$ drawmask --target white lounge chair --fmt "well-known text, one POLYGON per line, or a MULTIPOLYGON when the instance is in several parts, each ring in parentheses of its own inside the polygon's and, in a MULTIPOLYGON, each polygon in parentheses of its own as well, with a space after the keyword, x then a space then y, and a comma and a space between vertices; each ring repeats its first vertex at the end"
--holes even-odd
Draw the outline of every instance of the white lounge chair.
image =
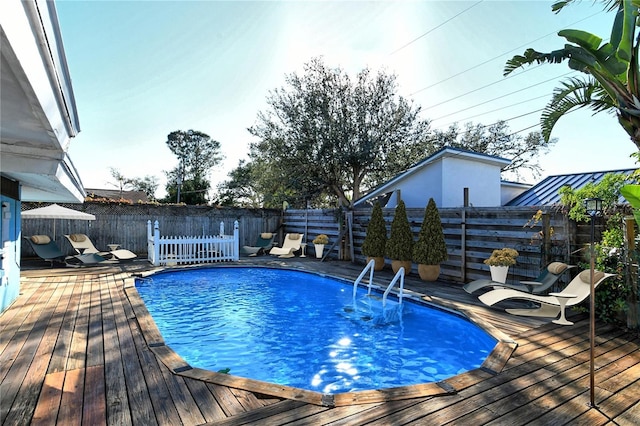
POLYGON ((120 249, 108 251, 99 251, 94 245, 87 235, 83 234, 71 234, 65 236, 75 250, 80 254, 96 254, 108 258, 114 258, 117 260, 128 260, 138 257, 135 253, 125 249, 120 249))
MULTIPOLYGON (((590 270, 584 270, 577 275, 560 293, 549 293, 549 295, 537 295, 513 289, 502 288, 490 291, 479 296, 479 300, 485 304, 491 306, 503 301, 513 299, 523 300, 535 302, 540 304, 540 308, 524 309, 505 309, 505 311, 513 315, 543 317, 557 317, 560 313, 560 317, 553 322, 565 325, 573 324, 565 319, 565 308, 568 306, 573 306, 578 304, 585 300, 590 295, 590 270)), ((594 289, 607 278, 616 275, 594 270, 594 289)))
POLYGON ((304 234, 294 233, 285 234, 285 238, 282 247, 274 247, 268 252, 272 255, 276 255, 281 258, 289 258, 294 257, 294 252, 300 250, 304 234))
POLYGON ((570 265, 560 262, 552 262, 543 270, 537 278, 531 281, 521 281, 517 284, 507 284, 498 282, 488 279, 482 279, 473 281, 463 286, 464 290, 471 294, 481 289, 487 289, 487 287, 500 288, 509 288, 524 291, 531 293, 539 294, 543 293, 554 285, 565 271, 567 271, 575 267, 575 265, 570 265))

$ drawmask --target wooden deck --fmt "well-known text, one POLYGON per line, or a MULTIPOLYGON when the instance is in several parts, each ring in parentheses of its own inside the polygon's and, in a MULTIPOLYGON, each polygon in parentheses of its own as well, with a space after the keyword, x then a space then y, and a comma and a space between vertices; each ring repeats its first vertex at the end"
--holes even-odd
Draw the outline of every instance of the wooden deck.
MULTIPOLYGON (((446 380, 441 395, 333 406, 311 403, 305 396, 285 387, 279 397, 267 384, 262 390, 243 385, 241 379, 229 377, 229 386, 209 380, 208 372, 190 368, 168 348, 159 343, 161 339, 132 290, 126 290, 132 273, 151 269, 144 261, 119 266, 84 269, 36 269, 23 271, 21 295, 13 305, 0 316, 0 425, 76 424, 93 425, 239 425, 250 424, 273 425, 342 425, 541 424, 640 425, 640 340, 637 334, 598 323, 595 357, 596 408, 589 407, 589 326, 585 317, 574 317, 575 325, 568 328, 537 319, 510 316, 497 309, 488 309, 455 285, 421 282, 413 277, 407 279, 406 286, 433 301, 441 301, 477 316, 515 341, 517 348, 497 373, 490 368, 478 369, 446 380)), ((283 263, 302 269, 312 270, 354 279, 361 267, 342 262, 321 262, 309 259, 289 259, 285 262, 269 260, 274 266, 283 263)))

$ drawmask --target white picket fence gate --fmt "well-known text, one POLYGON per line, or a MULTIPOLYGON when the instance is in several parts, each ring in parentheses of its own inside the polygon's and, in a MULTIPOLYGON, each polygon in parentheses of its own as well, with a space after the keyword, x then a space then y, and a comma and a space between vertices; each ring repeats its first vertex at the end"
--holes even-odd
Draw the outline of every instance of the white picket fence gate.
POLYGON ((157 266, 161 265, 172 266, 180 264, 210 263, 212 262, 239 261, 239 223, 235 220, 233 235, 224 235, 224 222, 220 223, 219 236, 160 236, 159 221, 155 220, 153 231, 150 219, 147 223, 148 259, 152 264, 157 266))

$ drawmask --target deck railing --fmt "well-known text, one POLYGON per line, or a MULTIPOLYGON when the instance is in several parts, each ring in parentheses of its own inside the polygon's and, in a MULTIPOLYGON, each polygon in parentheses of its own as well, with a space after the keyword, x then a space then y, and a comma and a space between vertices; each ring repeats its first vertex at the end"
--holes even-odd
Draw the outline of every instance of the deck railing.
POLYGON ((233 235, 224 235, 224 223, 221 221, 219 236, 160 236, 159 223, 156 219, 152 232, 150 219, 147 224, 147 231, 148 259, 152 264, 157 266, 161 265, 174 266, 178 264, 187 264, 235 261, 239 259, 239 229, 238 221, 235 221, 233 235))

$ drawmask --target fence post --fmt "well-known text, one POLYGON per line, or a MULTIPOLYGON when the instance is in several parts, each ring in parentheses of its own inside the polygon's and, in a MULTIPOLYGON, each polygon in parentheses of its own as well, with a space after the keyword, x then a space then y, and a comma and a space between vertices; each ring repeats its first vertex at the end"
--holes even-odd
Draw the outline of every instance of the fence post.
POLYGON ((154 266, 159 266, 160 262, 159 261, 159 243, 160 235, 159 226, 159 222, 156 220, 154 224, 154 266))
POLYGON ((626 268, 626 283, 630 288, 630 293, 627 299, 627 327, 634 330, 638 328, 638 267, 635 261, 636 257, 635 236, 635 217, 624 217, 625 236, 626 268))
POLYGON ((236 219, 236 221, 234 221, 234 231, 233 235, 234 243, 234 261, 238 261, 239 259, 239 223, 236 219))
POLYGON ((219 235, 220 237, 224 236, 225 229, 224 228, 224 222, 222 221, 220 222, 219 235))
POLYGON ((153 248, 151 243, 152 237, 152 235, 151 220, 148 220, 147 223, 147 253, 148 261, 150 261, 153 265, 154 263, 153 252, 153 248))
POLYGON ((550 218, 548 213, 545 211, 542 215, 542 228, 543 246, 542 263, 539 268, 541 268, 550 263, 552 259, 551 252, 551 240, 552 236, 551 233, 550 218))

